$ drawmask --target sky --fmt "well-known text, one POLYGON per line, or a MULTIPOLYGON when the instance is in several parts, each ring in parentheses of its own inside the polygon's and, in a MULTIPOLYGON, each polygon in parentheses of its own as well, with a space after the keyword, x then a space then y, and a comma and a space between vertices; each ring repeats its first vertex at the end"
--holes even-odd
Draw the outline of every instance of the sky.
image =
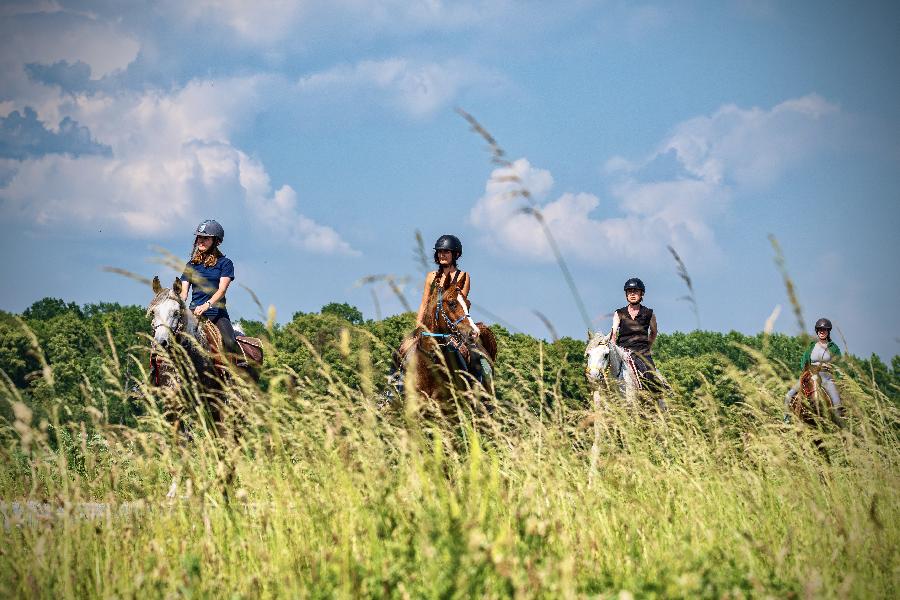
POLYGON ((587 329, 609 328, 611 311, 624 304, 622 285, 629 276, 642 277, 662 332, 702 329, 758 333, 773 316, 775 331, 799 333, 769 236, 776 238, 797 291, 806 330, 821 315, 834 321, 837 341, 857 355, 900 355, 898 252, 900 213, 900 4, 889 2, 793 2, 742 0, 699 2, 405 0, 210 0, 141 2, 3 1, 0 13, 0 309, 19 312, 46 295, 71 301, 147 304, 152 292, 142 283, 105 270, 109 266, 170 282, 189 253, 195 226, 212 217, 226 228, 223 250, 235 263, 236 280, 227 297, 233 320, 263 318, 247 287, 283 322, 332 302, 349 302, 371 319, 403 309, 387 284, 359 284, 368 275, 394 275, 411 306, 420 300, 423 274, 416 258, 416 230, 430 246, 439 235, 453 232, 465 245, 460 267, 471 273, 474 316, 549 339, 545 316, 557 334, 583 338, 587 329), (569 268, 589 314, 585 324, 540 224, 515 190, 526 187, 569 268), (456 109, 471 113, 496 138, 508 162, 500 165, 456 109), (692 310, 669 245, 681 256, 694 285, 697 315, 692 310))

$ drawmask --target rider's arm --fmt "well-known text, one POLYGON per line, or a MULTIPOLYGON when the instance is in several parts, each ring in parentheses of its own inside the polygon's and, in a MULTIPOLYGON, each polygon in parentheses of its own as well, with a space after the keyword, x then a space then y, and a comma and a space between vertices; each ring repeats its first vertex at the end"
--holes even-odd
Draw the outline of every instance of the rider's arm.
POLYGON ((423 321, 430 288, 434 276, 434 272, 429 272, 426 278, 422 297, 416 318, 416 326, 424 325, 423 321))
POLYGON ((219 285, 217 290, 213 294, 208 301, 210 306, 211 307, 217 303, 225 294, 233 278, 227 277, 221 277, 219 281, 219 285))
POLYGON ((191 268, 190 263, 188 263, 179 278, 181 282, 180 291, 181 300, 186 301, 188 296, 189 288, 191 284, 189 274, 191 268))
POLYGON ((649 326, 649 345, 651 349, 657 337, 658 333, 656 314, 655 313, 651 316, 651 320, 649 326))
POLYGON ((470 288, 470 282, 471 276, 466 272, 462 287, 462 292, 466 299, 468 299, 470 288))
POLYGON ((610 343, 615 345, 618 331, 619 328, 620 320, 618 312, 615 312, 613 316, 612 328, 610 335, 610 343))

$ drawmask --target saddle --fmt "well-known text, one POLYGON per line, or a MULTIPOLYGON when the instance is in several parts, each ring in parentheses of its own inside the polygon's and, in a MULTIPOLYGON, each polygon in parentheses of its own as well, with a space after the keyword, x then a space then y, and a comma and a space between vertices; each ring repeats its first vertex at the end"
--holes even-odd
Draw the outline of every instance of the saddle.
MULTIPOLYGON (((207 343, 208 350, 220 375, 224 375, 227 370, 228 357, 224 353, 221 333, 217 326, 209 320, 203 319, 200 324, 201 332, 207 343)), ((236 335, 235 338, 242 355, 232 357, 233 365, 240 367, 261 367, 264 355, 261 339, 240 335, 236 335)))

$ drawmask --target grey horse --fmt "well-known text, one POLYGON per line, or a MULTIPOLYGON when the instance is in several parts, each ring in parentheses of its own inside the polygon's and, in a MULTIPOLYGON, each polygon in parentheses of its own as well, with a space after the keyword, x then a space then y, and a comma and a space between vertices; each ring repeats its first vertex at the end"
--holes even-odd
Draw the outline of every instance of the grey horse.
MULTIPOLYGON (((604 381, 607 367, 618 383, 619 389, 624 396, 627 404, 634 405, 643 386, 632 356, 632 352, 610 341, 610 336, 597 331, 590 338, 585 351, 586 363, 586 375, 589 381, 595 385, 604 381)), ((660 409, 665 411, 667 407, 660 396, 657 400, 660 409)), ((657 371, 656 376, 664 382, 661 374, 657 371)), ((598 400, 595 387, 595 402, 598 400)))

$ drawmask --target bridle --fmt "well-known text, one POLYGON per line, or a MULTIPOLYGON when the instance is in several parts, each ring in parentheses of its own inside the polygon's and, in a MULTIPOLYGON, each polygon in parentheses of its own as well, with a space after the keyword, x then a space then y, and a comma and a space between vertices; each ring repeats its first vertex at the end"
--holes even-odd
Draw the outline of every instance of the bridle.
MULTIPOLYGON (((161 359, 160 354, 156 352, 151 348, 151 354, 150 359, 154 372, 154 384, 157 386, 161 385, 162 379, 162 370, 168 366, 168 370, 174 371, 168 361, 161 359)), ((185 327, 185 320, 183 311, 184 307, 179 301, 178 317, 174 327, 170 327, 168 323, 160 323, 152 325, 154 336, 157 330, 162 327, 169 327, 173 341, 176 341, 176 336, 184 331, 185 327)), ((148 313, 153 312, 153 308, 149 308, 148 313)))
MULTIPOLYGON (((641 382, 641 378, 633 357, 633 353, 623 348, 624 356, 619 355, 619 359, 623 364, 620 368, 620 373, 624 379, 624 373, 623 368, 628 368, 631 372, 633 376, 635 384, 638 390, 644 389, 641 382)), ((605 383, 607 383, 606 374, 606 370, 613 368, 612 360, 609 357, 612 353, 617 351, 609 341, 609 339, 601 339, 591 350, 599 346, 605 346, 609 349, 606 367, 599 370, 600 375, 605 383)))
MULTIPOLYGON (((435 323, 440 322, 442 318, 451 332, 447 333, 440 333, 424 331, 419 334, 423 337, 434 338, 437 345, 451 351, 457 356, 459 363, 463 370, 468 371, 467 360, 464 358, 460 349, 465 343, 463 334, 459 331, 458 324, 464 320, 471 317, 464 302, 463 305, 463 314, 459 319, 453 320, 447 313, 444 307, 443 296, 443 291, 439 291, 435 312, 435 323)), ((437 362, 437 355, 424 350, 423 351, 431 357, 433 361, 437 362)))
POLYGON ((443 293, 439 293, 437 303, 435 310, 435 321, 439 322, 442 317, 450 330, 450 333, 441 333, 423 332, 422 335, 427 337, 442 338, 452 338, 459 344, 462 340, 462 335, 458 328, 458 324, 471 317, 464 305, 463 314, 459 319, 452 320, 444 308, 443 299, 443 293))

